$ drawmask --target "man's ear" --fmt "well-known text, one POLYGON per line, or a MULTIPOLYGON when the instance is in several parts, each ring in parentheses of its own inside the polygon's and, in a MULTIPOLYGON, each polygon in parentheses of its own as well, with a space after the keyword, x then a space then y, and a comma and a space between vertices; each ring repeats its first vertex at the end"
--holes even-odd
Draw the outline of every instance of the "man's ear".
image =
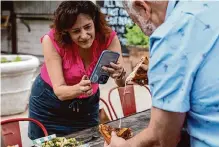
POLYGON ((151 16, 151 8, 149 4, 149 2, 142 0, 135 0, 133 3, 133 5, 142 17, 146 17, 144 18, 149 19, 151 16))

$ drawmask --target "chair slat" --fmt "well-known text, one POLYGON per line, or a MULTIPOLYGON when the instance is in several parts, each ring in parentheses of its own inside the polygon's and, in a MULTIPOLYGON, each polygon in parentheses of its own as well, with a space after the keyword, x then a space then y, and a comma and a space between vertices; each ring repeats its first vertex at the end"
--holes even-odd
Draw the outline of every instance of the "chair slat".
POLYGON ((19 145, 19 147, 22 147, 22 143, 20 131, 19 122, 13 122, 6 124, 2 125, 2 132, 4 144, 8 146, 11 145, 9 146, 15 145, 19 145))

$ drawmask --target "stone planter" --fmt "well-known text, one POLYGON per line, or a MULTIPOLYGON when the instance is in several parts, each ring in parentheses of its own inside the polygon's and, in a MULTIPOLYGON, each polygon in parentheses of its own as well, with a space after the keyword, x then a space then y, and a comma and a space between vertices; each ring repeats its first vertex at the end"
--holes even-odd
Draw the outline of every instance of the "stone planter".
POLYGON ((144 48, 135 46, 127 46, 127 48, 129 51, 129 56, 130 56, 132 71, 133 69, 137 63, 138 63, 142 56, 147 56, 149 60, 149 52, 148 48, 144 48))
MULTIPOLYGON (((39 61, 36 57, 28 55, 19 55, 20 58, 21 56, 22 61, 5 63, 1 63, 0 68, 1 66, 1 115, 10 115, 20 113, 25 111, 27 106, 33 77, 36 70, 39 65, 39 61)), ((18 56, 16 55, 1 55, 1 58, 4 57, 8 60, 12 60, 18 56)))

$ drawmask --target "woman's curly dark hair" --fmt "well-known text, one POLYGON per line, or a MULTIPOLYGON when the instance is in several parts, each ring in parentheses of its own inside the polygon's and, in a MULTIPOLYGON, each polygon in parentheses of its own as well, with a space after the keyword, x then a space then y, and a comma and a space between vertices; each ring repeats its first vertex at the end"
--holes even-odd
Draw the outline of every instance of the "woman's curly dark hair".
POLYGON ((77 16, 82 13, 88 15, 93 19, 96 33, 100 33, 101 37, 101 41, 104 42, 109 36, 112 30, 111 29, 108 25, 106 20, 106 16, 101 12, 99 7, 92 2, 90 1, 63 1, 56 10, 54 14, 54 18, 53 23, 50 27, 55 29, 55 39, 60 47, 64 47, 72 44, 72 40, 69 34, 66 30, 71 28, 77 20, 77 16))

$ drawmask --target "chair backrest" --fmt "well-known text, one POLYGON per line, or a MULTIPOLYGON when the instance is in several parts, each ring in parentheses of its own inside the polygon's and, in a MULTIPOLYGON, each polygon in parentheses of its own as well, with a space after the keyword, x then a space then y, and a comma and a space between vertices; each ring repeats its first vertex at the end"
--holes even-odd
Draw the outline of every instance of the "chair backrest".
POLYGON ((16 119, 12 119, 1 121, 2 138, 5 145, 6 146, 19 145, 19 147, 22 147, 21 133, 20 132, 19 121, 30 121, 34 123, 40 127, 44 133, 45 136, 48 136, 48 133, 46 129, 43 125, 43 124, 38 121, 34 119, 28 118, 14 118, 16 119))
POLYGON ((1 147, 6 147, 3 141, 3 138, 1 134, 1 147))
POLYGON ((100 119, 100 122, 103 123, 107 122, 108 121, 113 120, 112 114, 109 107, 107 103, 104 99, 100 98, 100 101, 104 104, 107 109, 108 113, 110 117, 111 118, 109 120, 109 118, 106 113, 104 109, 105 108, 100 109, 99 113, 100 117, 99 115, 100 119))
MULTIPOLYGON (((115 87, 110 90, 108 96, 109 103, 114 114, 116 118, 117 119, 118 119, 117 112, 116 114, 115 109, 112 103, 111 96, 111 95, 114 90, 118 90, 119 95, 121 104, 122 106, 122 111, 125 117, 126 116, 133 114, 137 112, 136 103, 136 99, 134 87, 136 85, 128 85, 125 87, 115 87)), ((149 93, 151 95, 149 88, 147 86, 143 86, 149 93)))

